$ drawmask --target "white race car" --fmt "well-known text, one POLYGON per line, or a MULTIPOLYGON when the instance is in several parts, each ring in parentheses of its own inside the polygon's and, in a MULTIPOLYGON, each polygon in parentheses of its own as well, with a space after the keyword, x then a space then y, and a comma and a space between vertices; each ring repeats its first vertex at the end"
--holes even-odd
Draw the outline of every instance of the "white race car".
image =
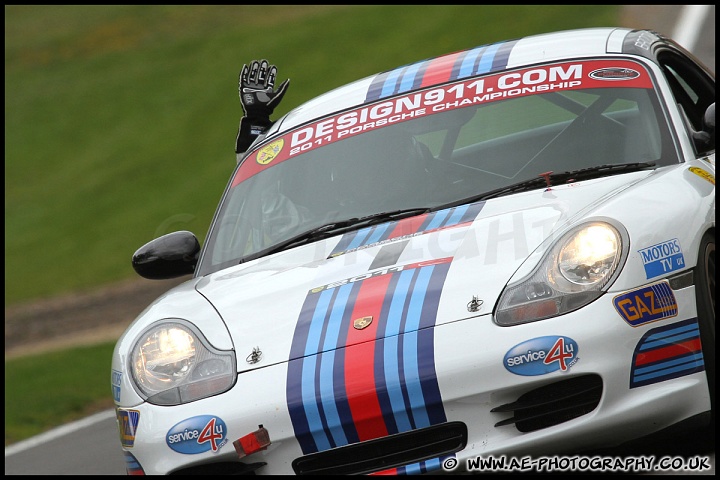
POLYGON ((113 354, 111 380, 122 447, 130 474, 314 474, 463 472, 479 457, 552 455, 617 444, 687 422, 713 418, 715 384, 715 75, 678 45, 654 32, 619 28, 594 28, 545 34, 491 44, 414 63, 359 80, 311 100, 279 119, 251 148, 233 172, 202 248, 192 232, 168 233, 138 249, 132 261, 138 273, 148 278, 193 276, 152 303, 121 336, 113 354))

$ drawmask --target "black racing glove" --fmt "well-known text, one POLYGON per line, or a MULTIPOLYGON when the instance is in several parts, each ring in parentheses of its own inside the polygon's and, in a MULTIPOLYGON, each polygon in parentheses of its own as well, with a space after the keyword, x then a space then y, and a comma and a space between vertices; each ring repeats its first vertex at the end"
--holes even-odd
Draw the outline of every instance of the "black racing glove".
POLYGON ((244 114, 241 119, 236 144, 236 153, 244 153, 255 139, 269 129, 274 122, 270 120, 270 116, 285 94, 289 85, 290 79, 286 79, 275 91, 274 87, 278 69, 264 60, 252 61, 249 66, 244 64, 239 76, 239 95, 244 114))

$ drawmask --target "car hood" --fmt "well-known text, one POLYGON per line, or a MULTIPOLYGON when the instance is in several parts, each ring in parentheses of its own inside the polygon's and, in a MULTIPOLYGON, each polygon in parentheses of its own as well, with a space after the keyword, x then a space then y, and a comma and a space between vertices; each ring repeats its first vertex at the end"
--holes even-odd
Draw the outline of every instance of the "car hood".
POLYGON ((650 174, 644 171, 506 196, 378 225, 298 247, 214 273, 199 280, 195 287, 218 311, 230 332, 238 357, 239 370, 258 368, 304 356, 432 326, 490 314, 507 283, 526 260, 534 265, 523 265, 523 272, 536 264, 547 244, 561 231, 588 215, 601 204, 650 174))

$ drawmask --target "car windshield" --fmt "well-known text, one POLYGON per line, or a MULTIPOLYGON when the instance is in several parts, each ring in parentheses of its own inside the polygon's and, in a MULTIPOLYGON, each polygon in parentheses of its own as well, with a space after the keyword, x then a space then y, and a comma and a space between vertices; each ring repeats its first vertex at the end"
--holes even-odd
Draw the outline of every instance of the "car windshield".
POLYGON ((335 224, 347 229, 355 219, 408 209, 437 209, 550 172, 558 173, 604 165, 653 162, 660 167, 679 161, 649 74, 639 63, 619 59, 563 63, 470 78, 373 102, 304 125, 279 136, 272 137, 249 153, 234 173, 207 239, 197 275, 203 275, 277 250, 272 248, 319 228, 326 236, 335 224))

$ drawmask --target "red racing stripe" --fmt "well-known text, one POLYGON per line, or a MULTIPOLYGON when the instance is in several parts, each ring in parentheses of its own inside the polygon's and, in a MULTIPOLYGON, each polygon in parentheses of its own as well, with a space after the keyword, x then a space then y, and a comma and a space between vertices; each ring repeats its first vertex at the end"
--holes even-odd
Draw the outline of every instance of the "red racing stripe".
POLYGON ((637 366, 674 357, 701 350, 700 340, 697 338, 673 345, 649 351, 649 352, 638 354, 635 364, 637 366))
POLYGON ((428 215, 429 214, 424 214, 416 216, 403 219, 397 222, 397 224, 388 237, 388 239, 391 239, 415 233, 420 229, 428 215))
POLYGON ((440 83, 446 82, 450 80, 454 65, 458 57, 467 52, 459 52, 448 55, 442 56, 431 61, 427 68, 422 81, 421 88, 440 83))
POLYGON ((386 436, 388 432, 384 422, 377 393, 374 372, 375 351, 378 326, 380 322, 382 304, 392 275, 382 275, 364 280, 358 295, 351 318, 351 323, 355 319, 367 316, 372 316, 373 322, 361 331, 349 326, 346 345, 350 345, 346 350, 344 363, 345 367, 345 380, 346 394, 354 423, 360 441, 386 436))

